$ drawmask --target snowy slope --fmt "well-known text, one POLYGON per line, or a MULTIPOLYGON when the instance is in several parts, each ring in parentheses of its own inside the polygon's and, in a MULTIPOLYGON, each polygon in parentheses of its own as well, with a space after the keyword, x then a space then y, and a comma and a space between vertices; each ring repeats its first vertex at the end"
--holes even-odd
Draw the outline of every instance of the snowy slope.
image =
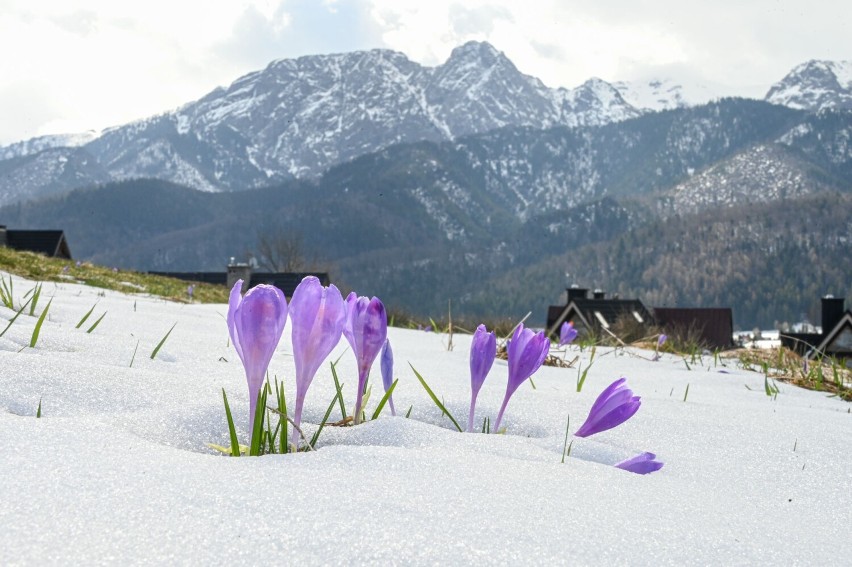
MULTIPOLYGON (((257 564, 276 558, 290 564, 707 564, 843 564, 850 555, 852 456, 847 449, 852 427, 849 404, 783 384, 775 402, 763 394, 763 375, 705 360, 690 371, 676 356, 650 363, 647 352, 599 350, 582 393, 575 392, 576 370, 545 368, 535 375, 536 389, 524 383, 508 405, 506 435, 461 434, 452 430, 412 375, 408 362, 420 371, 457 417, 465 417, 469 394, 468 337, 456 335, 454 351, 446 351, 446 336, 394 328, 389 332, 396 356, 397 408, 413 407, 410 419, 386 415, 358 427, 324 429, 316 453, 235 459, 217 455, 204 444, 227 441, 220 389, 225 387, 244 438, 247 398, 242 369, 227 339, 223 305, 184 305, 67 284, 47 285, 42 296, 54 298, 36 348, 26 348, 35 320, 23 315, 0 340, 0 436, 9 447, 0 458, 0 545, 0 564, 86 563, 257 564), (573 432, 582 423, 597 393, 622 374, 644 403, 635 417, 617 429, 574 441, 571 456, 560 464, 567 417, 573 432), (613 463, 648 449, 667 464, 661 471, 644 477, 612 468, 613 463), (73 326, 96 301, 95 315, 108 314, 91 335, 73 326), (178 324, 154 361, 147 355, 174 322, 178 324), (41 398, 43 418, 33 417, 41 398)), ((477 420, 496 414, 506 384, 507 366, 497 362, 479 396, 477 420)), ((328 366, 320 370, 306 401, 306 421, 317 423, 333 394, 328 366)), ((292 400, 293 368, 288 328, 269 371, 285 380, 292 400)), ((342 356, 339 367, 348 406, 352 406, 355 365, 342 343, 330 358, 342 356)), ((570 351, 588 365, 590 352, 570 351)), ((15 277, 16 291, 33 285, 15 277)))
POLYGON ((771 87, 764 98, 769 102, 794 108, 816 111, 825 108, 852 109, 852 61, 829 61, 811 60, 795 67, 780 81, 771 87))
POLYGON ((611 85, 617 89, 626 102, 635 108, 644 110, 659 111, 698 105, 707 103, 724 95, 708 85, 702 84, 688 84, 676 81, 670 78, 645 81, 622 81, 616 82, 611 85))

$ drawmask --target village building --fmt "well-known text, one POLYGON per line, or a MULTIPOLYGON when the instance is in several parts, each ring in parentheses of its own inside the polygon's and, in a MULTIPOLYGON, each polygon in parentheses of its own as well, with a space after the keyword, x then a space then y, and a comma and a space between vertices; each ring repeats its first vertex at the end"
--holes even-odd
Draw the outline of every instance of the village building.
POLYGON ((847 364, 852 363, 852 311, 845 309, 845 298, 836 298, 831 295, 827 295, 821 299, 821 317, 822 325, 820 333, 784 333, 780 335, 782 345, 808 358, 816 358, 824 356, 835 357, 846 360, 847 364))
POLYGON ((0 225, 0 245, 8 247, 15 250, 36 252, 52 258, 72 260, 70 249, 63 230, 17 230, 9 229, 4 225, 0 225))

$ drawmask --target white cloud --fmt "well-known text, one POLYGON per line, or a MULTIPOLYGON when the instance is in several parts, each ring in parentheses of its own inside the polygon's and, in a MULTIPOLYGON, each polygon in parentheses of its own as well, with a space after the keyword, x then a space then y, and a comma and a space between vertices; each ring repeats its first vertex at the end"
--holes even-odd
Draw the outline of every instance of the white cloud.
POLYGON ((201 96, 279 58, 381 47, 396 49, 424 65, 444 63, 453 48, 468 40, 486 40, 505 53, 522 72, 539 77, 550 86, 576 86, 594 75, 609 81, 664 76, 716 85, 725 93, 759 96, 795 65, 811 58, 852 59, 852 3, 824 0, 794 3, 781 0, 719 0, 713 3, 678 0, 610 0, 596 3, 573 0, 321 0, 150 0, 146 2, 117 2, 113 0, 0 0, 0 144, 66 129, 101 128, 165 111, 201 96))

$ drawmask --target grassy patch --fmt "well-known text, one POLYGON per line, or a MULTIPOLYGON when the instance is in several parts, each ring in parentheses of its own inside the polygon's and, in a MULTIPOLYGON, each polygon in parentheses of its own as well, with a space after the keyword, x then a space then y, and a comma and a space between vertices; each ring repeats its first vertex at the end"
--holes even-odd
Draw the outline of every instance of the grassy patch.
POLYGON ((787 383, 812 390, 823 391, 852 403, 852 370, 844 367, 842 363, 834 359, 827 357, 805 361, 803 357, 788 349, 782 347, 770 349, 740 349, 722 354, 727 358, 735 358, 743 369, 765 373, 767 385, 770 380, 787 383))
MULTIPOLYGON (((31 280, 73 283, 79 283, 95 287, 130 293, 140 292, 180 302, 187 302, 187 286, 189 282, 178 279, 125 270, 117 270, 84 262, 79 266, 73 261, 51 258, 32 252, 19 251, 0 246, 0 269, 31 280)), ((200 283, 196 283, 193 294, 193 301, 197 303, 228 303, 228 290, 223 286, 200 283)))

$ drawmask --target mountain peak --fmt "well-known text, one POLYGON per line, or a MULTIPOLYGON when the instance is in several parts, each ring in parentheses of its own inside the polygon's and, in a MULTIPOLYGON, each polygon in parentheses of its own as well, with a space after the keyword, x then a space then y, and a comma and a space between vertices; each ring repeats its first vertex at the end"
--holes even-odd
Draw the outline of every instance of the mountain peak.
POLYGON ((772 86, 764 97, 766 101, 795 108, 815 111, 827 108, 852 109, 852 61, 809 60, 793 68, 783 79, 772 86))
POLYGON ((489 43, 484 41, 469 41, 453 49, 447 62, 448 63, 456 61, 477 61, 486 66, 490 66, 499 60, 508 60, 504 54, 489 43))

